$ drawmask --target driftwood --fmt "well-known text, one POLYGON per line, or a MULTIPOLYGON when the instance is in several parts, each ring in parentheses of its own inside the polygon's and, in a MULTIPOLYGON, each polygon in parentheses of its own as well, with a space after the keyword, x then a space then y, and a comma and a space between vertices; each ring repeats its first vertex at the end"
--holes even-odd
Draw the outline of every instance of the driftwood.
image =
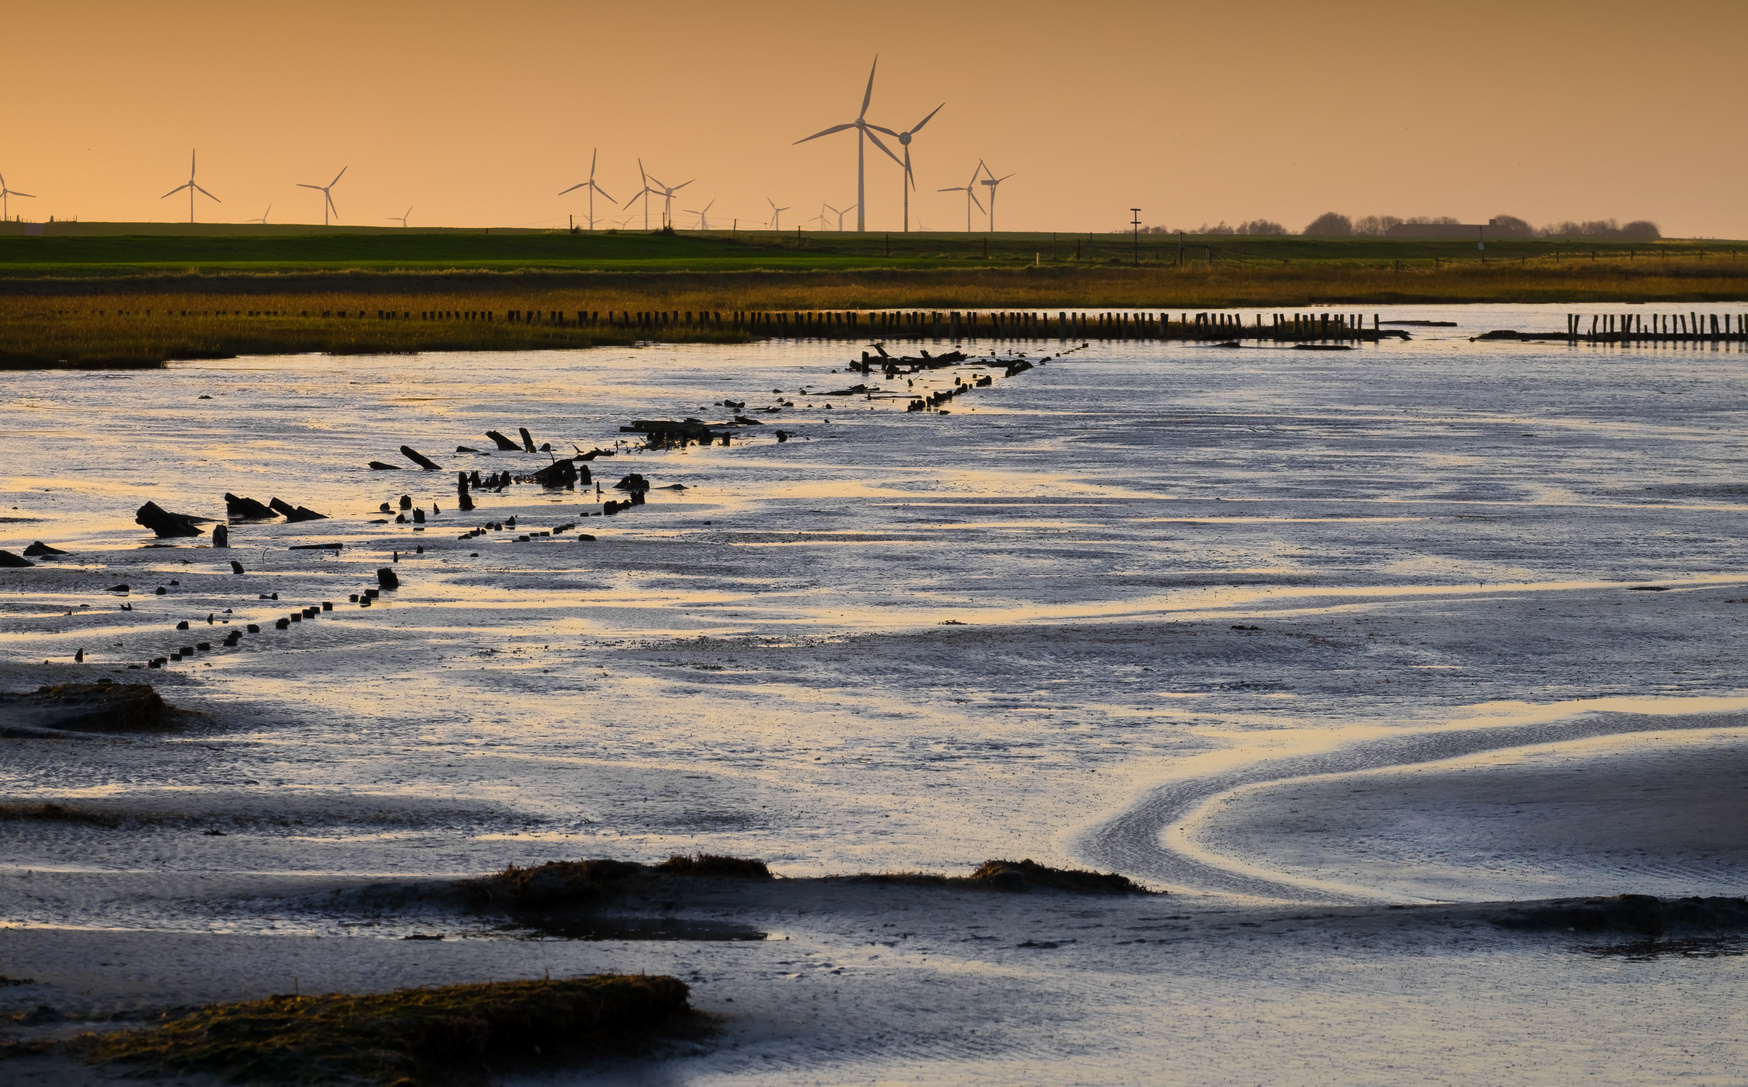
POLYGON ((368 467, 373 470, 401 470, 400 466, 386 463, 374 460, 368 461, 368 467))
POLYGON ((386 590, 398 589, 399 585, 398 575, 390 566, 377 569, 376 574, 380 588, 386 590))
POLYGON ((499 451, 521 451, 522 447, 496 430, 486 431, 486 436, 492 440, 499 451))
POLYGON ((401 445, 400 450, 401 454, 425 470, 441 470, 440 466, 408 445, 401 445))
POLYGON ((0 568, 13 568, 32 567, 36 564, 21 556, 6 550, 0 550, 0 568))
POLYGON ((174 537, 199 536, 204 533, 198 526, 209 519, 166 511, 153 502, 147 502, 136 511, 136 523, 152 530, 159 538, 174 537))
POLYGON ((249 497, 238 496, 227 492, 225 498, 228 515, 246 519, 260 519, 269 518, 274 515, 274 510, 249 497))
POLYGON ((523 451, 528 452, 535 452, 535 447, 530 432, 526 427, 522 427, 518 429, 523 443, 523 451))
POLYGON ((221 524, 216 524, 212 532, 212 546, 215 548, 229 548, 227 525, 221 524))
POLYGON ((68 554, 67 551, 50 546, 40 541, 36 541, 22 550, 25 557, 50 557, 68 554))
POLYGON ((301 506, 294 507, 275 496, 269 503, 272 510, 277 512, 286 517, 288 522, 297 522, 321 519, 327 519, 327 516, 301 506))
POLYGON ((647 481, 640 473, 629 473, 614 485, 615 489, 636 493, 646 492, 650 488, 647 481))

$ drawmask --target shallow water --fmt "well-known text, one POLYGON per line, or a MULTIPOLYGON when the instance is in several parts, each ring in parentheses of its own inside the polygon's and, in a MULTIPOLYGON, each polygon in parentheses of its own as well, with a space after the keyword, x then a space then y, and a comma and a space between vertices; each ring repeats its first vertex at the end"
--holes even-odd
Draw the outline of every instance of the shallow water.
MULTIPOLYGON (((1486 328, 1562 328, 1563 307, 1412 307, 1381 315, 1461 322, 1348 353, 1100 342, 955 400, 950 414, 904 412, 904 400, 824 395, 868 379, 842 371, 850 346, 810 342, 493 355, 256 358, 177 364, 160 373, 19 373, 5 391, 8 463, 0 498, 0 548, 42 539, 75 553, 38 569, 0 572, 0 647, 17 687, 49 678, 82 646, 93 677, 154 656, 221 630, 329 599, 336 611, 169 668, 172 695, 225 723, 170 741, 98 740, 75 762, 59 746, 11 744, 0 758, 0 798, 72 797, 171 818, 114 850, 93 830, 0 827, 12 868, 351 874, 457 872, 588 853, 643 858, 696 849, 758 855, 795 874, 876 868, 959 868, 998 854, 1108 864, 1098 830, 1157 784, 1214 769, 1437 728, 1462 717, 1583 711, 1573 698, 1741 698, 1744 540, 1747 358, 1737 347, 1601 347, 1470 342, 1486 328), (452 453, 523 425, 558 449, 610 447, 632 418, 728 418, 727 398, 769 423, 723 446, 596 459, 599 481, 641 471, 655 487, 645 508, 600 518, 595 494, 518 486, 457 514, 451 473, 368 471, 406 442, 451 469, 528 470, 546 455, 452 453), (233 525, 230 553, 185 540, 161 547, 130 520, 142 501, 217 518, 225 491, 317 508, 326 522, 233 525), (398 550, 402 588, 366 611, 347 603, 398 550), (401 493, 443 509, 426 527, 372 523, 401 493), (520 531, 458 541, 464 529, 515 515, 520 531), (572 521, 597 541, 514 537, 572 521), (338 556, 286 548, 344 541, 338 556), (132 612, 102 588, 126 580, 132 612)), ((1695 871, 1692 891, 1741 890, 1737 876, 1695 871)), ((1066 344, 1002 344, 1036 359, 1066 344)), ((916 379, 951 385, 952 369, 916 379)))

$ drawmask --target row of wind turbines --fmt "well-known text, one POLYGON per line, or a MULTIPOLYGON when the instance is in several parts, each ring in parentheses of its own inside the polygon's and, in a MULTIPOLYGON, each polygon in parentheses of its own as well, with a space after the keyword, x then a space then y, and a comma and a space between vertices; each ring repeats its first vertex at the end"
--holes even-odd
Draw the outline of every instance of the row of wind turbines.
MULTIPOLYGON (((866 148, 870 142, 902 169, 903 231, 911 230, 910 196, 916 186, 911 154, 913 139, 946 105, 941 103, 908 129, 900 132, 867 120, 879 57, 875 57, 856 119, 835 125, 795 141, 796 145, 845 131, 855 131, 857 144, 857 201, 841 209, 822 202, 820 213, 811 220, 826 230, 829 212, 837 217, 837 229, 843 231, 845 215, 856 212, 856 231, 866 231, 866 148), (879 138, 882 133, 897 141, 903 152, 902 158, 879 138)), ((591 232, 596 228, 595 195, 600 195, 623 210, 642 199, 645 230, 649 228, 651 198, 662 200, 662 224, 672 226, 675 195, 698 179, 671 186, 648 172, 639 157, 640 189, 621 205, 597 182, 598 148, 592 153, 589 178, 559 192, 560 197, 579 190, 588 191, 588 225, 591 232)), ((940 188, 938 192, 965 192, 968 234, 972 229, 972 206, 987 213, 989 230, 994 231, 997 187, 1015 174, 997 177, 981 158, 965 185, 940 188), (987 189, 988 209, 977 198, 976 189, 981 185, 987 189)), ((165 200, 186 190, 189 201, 189 223, 195 222, 196 194, 223 202, 196 181, 197 153, 191 152, 190 179, 159 198, 165 200)), ((325 227, 340 217, 332 192, 350 167, 344 167, 328 184, 296 183, 301 187, 321 192, 325 227)), ((0 174, 0 218, 8 217, 10 196, 33 197, 27 193, 10 190, 0 174)), ((709 230, 714 198, 701 209, 682 209, 697 218, 698 229, 709 230)), ((766 224, 781 231, 781 215, 792 207, 780 206, 767 196, 772 218, 766 224)), ((261 216, 246 221, 265 225, 272 210, 271 203, 261 216)), ((388 218, 407 228, 411 205, 403 215, 388 218)))

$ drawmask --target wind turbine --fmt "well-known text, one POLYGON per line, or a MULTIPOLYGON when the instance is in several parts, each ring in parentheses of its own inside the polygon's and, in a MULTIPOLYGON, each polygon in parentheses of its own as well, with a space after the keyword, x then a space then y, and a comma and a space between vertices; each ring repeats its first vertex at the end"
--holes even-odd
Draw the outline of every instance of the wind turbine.
POLYGON ((324 226, 329 225, 329 210, 333 211, 333 217, 338 218, 337 207, 331 199, 331 190, 337 183, 349 167, 343 167, 339 174, 326 186, 298 183, 298 187, 305 187, 320 191, 324 194, 324 226))
POLYGON ((271 212, 271 203, 261 217, 247 220, 246 222, 259 223, 266 226, 268 214, 271 212))
POLYGON ((988 211, 989 225, 989 232, 994 233, 994 214, 998 184, 1014 176, 1014 172, 997 179, 991 172, 990 176, 980 183, 989 188, 990 203, 988 211))
POLYGON ((819 230, 824 231, 830 223, 826 213, 828 209, 835 211, 835 209, 830 209, 830 206, 822 202, 820 212, 809 221, 817 222, 819 230))
POLYGON ((696 178, 687 181, 677 186, 668 186, 652 175, 646 175, 646 187, 649 181, 654 181, 658 189, 652 190, 655 195, 661 195, 664 199, 664 226, 672 226, 672 204, 674 196, 677 192, 693 182, 696 178))
POLYGON ((966 186, 942 188, 937 191, 962 191, 966 193, 968 202, 966 210, 967 214, 967 233, 971 233, 971 205, 975 203, 980 211, 984 209, 975 196, 975 186, 978 180, 978 174, 983 172, 987 169, 981 159, 966 186))
POLYGON ((640 158, 638 159, 642 188, 620 207, 627 207, 641 197, 644 199, 644 226, 647 231, 649 227, 648 213, 649 209, 648 199, 649 195, 660 195, 649 187, 649 177, 643 167, 640 158))
POLYGON ((858 130, 858 200, 856 205, 858 232, 865 231, 865 216, 862 210, 865 206, 865 140, 870 141, 897 164, 905 165, 872 131, 876 127, 868 124, 864 118, 870 102, 875 72, 878 59, 876 55, 870 74, 859 116, 852 122, 835 125, 796 142, 797 145, 823 136, 851 129, 858 130))
POLYGON ((194 196, 196 191, 218 202, 222 202, 215 196, 197 184, 194 180, 196 159, 195 152, 191 150, 191 173, 189 181, 165 194, 161 199, 167 198, 185 189, 189 190, 190 210, 190 224, 194 224, 194 196))
POLYGON ((904 178, 902 183, 904 202, 904 231, 908 233, 909 227, 908 200, 910 191, 915 188, 914 177, 912 172, 909 149, 913 136, 944 106, 944 102, 909 130, 901 133, 894 133, 890 130, 879 126, 871 126, 896 137, 904 149, 904 178))
POLYGON ((389 221, 401 221, 404 230, 408 225, 407 221, 413 206, 410 205, 405 214, 399 217, 387 217, 389 221))
POLYGON ((781 211, 790 210, 789 206, 779 207, 767 196, 768 203, 773 207, 773 219, 770 224, 774 230, 781 230, 780 219, 781 211))
POLYGON ((590 176, 587 181, 573 186, 562 191, 559 195, 564 195, 579 188, 585 188, 589 190, 589 209, 588 218, 590 231, 595 230, 595 217, 593 207, 594 195, 598 192, 611 202, 618 203, 595 182, 595 171, 598 152, 598 148, 592 151, 590 176))
POLYGON ((711 229, 708 222, 707 214, 714 203, 714 199, 702 210, 684 209, 688 214, 696 214, 699 218, 699 224, 697 229, 707 230, 711 229))
POLYGON ((9 220, 9 206, 6 202, 8 197, 12 195, 34 198, 33 194, 29 194, 10 190, 6 186, 3 175, 0 175, 0 219, 9 220))
POLYGON ((825 205, 838 215, 838 230, 843 232, 843 217, 857 205, 852 205, 842 209, 831 208, 830 205, 825 205))

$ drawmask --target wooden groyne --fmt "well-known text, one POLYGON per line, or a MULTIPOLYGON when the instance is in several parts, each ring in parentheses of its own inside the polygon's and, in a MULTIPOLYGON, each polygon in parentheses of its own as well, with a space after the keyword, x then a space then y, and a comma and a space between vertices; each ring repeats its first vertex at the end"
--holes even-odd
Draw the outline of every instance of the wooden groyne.
POLYGON ((480 320, 557 326, 594 327, 646 331, 654 338, 669 330, 716 331, 776 339, 991 340, 1198 340, 1369 341, 1408 337, 1406 331, 1380 328, 1380 315, 1371 315, 1369 328, 1364 314, 1335 312, 1238 314, 1221 312, 1043 311, 899 310, 894 311, 814 310, 772 311, 511 311, 499 315, 487 312, 434 312, 418 314, 420 320, 480 320))
POLYGON ((1515 330, 1494 330, 1473 338, 1477 340, 1561 340, 1590 343, 1647 344, 1748 342, 1748 313, 1732 314, 1702 313, 1690 311, 1683 314, 1639 313, 1567 314, 1565 332, 1522 332, 1515 330))

